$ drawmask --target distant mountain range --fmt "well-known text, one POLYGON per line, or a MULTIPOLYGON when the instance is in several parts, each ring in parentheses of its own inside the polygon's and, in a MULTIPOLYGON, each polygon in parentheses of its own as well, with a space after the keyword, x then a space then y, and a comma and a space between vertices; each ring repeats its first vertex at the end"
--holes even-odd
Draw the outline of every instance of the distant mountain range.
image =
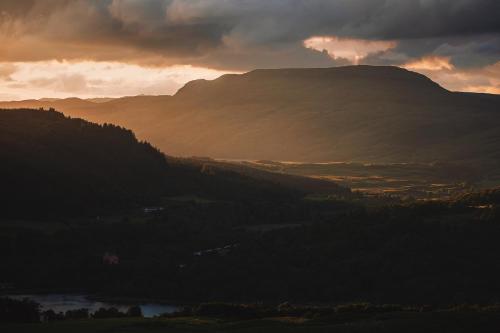
POLYGON ((172 155, 185 156, 205 156, 230 159, 258 159, 317 162, 326 161, 350 161, 383 163, 398 162, 469 162, 497 165, 500 160, 500 95, 449 92, 423 75, 395 67, 359 66, 334 68, 257 70, 241 75, 225 75, 213 81, 199 80, 189 82, 173 96, 142 96, 113 99, 83 100, 75 98, 57 100, 2 102, 0 107, 52 107, 72 117, 79 117, 100 123, 112 123, 132 129, 137 135, 172 155))

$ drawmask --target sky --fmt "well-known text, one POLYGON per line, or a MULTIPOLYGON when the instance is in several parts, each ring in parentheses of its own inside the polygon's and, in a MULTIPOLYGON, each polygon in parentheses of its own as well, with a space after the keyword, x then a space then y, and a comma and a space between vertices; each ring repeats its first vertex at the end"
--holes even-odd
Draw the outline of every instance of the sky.
POLYGON ((242 73, 256 68, 325 67, 362 64, 398 66, 425 74, 446 88, 455 91, 483 92, 500 94, 500 0, 0 0, 0 100, 13 100, 48 97, 113 97, 144 94, 172 94, 188 81, 199 78, 213 79, 225 73, 242 73))

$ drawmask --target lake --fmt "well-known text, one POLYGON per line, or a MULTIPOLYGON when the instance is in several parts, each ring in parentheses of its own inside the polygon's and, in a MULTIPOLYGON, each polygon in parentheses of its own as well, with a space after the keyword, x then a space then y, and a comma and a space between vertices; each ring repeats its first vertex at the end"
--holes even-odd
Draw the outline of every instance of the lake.
POLYGON ((94 312, 100 308, 109 308, 113 307, 123 312, 127 311, 132 306, 138 305, 141 309, 144 317, 152 317, 167 313, 172 313, 181 309, 179 306, 157 303, 123 302, 117 303, 110 301, 96 300, 91 298, 87 295, 63 294, 47 294, 43 295, 13 295, 8 297, 15 299, 19 299, 28 298, 38 303, 42 306, 42 312, 51 309, 56 312, 65 312, 69 310, 74 310, 84 308, 88 308, 90 313, 94 312))

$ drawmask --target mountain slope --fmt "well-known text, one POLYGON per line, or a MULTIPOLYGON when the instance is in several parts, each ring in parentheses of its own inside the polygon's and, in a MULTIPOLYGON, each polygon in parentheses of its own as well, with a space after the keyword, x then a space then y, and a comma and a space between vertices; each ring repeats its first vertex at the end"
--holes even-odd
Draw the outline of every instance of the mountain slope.
POLYGON ((213 81, 198 80, 190 82, 174 96, 143 96, 122 98, 102 103, 84 102, 84 107, 63 100, 56 102, 22 102, 0 104, 4 107, 21 106, 53 106, 66 113, 99 122, 110 122, 131 128, 142 138, 175 155, 243 159, 263 159, 305 161, 419 162, 450 161, 467 161, 496 164, 500 159, 500 96, 494 95, 449 92, 422 75, 395 67, 349 66, 336 68, 257 70, 241 75, 225 75, 213 81))
POLYGON ((34 217, 99 214, 127 210, 158 203, 166 196, 197 196, 218 200, 237 202, 267 200, 274 202, 298 198, 307 193, 319 192, 349 194, 349 190, 330 181, 270 173, 256 170, 252 172, 241 169, 229 168, 215 162, 178 159, 166 156, 148 143, 138 141, 132 131, 113 125, 99 125, 79 119, 71 119, 58 112, 27 109, 9 110, 0 110, 0 181, 4 195, 0 207, 3 216, 27 216, 34 217))
POLYGON ((0 174, 2 189, 6 195, 2 201, 3 215, 23 215, 44 216, 48 214, 83 214, 93 212, 99 212, 147 203, 165 193, 165 188, 167 163, 164 155, 147 143, 139 142, 131 131, 112 125, 99 126, 80 119, 70 119, 55 111, 43 111, 27 110, 0 110, 0 174))

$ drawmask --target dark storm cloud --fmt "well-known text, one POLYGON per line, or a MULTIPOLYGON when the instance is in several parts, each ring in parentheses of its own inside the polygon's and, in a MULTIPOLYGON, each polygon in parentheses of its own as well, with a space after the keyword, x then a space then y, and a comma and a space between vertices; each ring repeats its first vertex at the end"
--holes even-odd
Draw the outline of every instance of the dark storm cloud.
POLYGON ((455 36, 446 38, 412 39, 407 39, 399 40, 397 46, 393 49, 370 55, 363 60, 364 63, 383 65, 400 65, 410 60, 424 57, 430 55, 448 57, 452 65, 462 68, 468 68, 481 67, 494 64, 500 60, 500 35, 490 34, 489 35, 467 36, 455 36))
POLYGON ((19 6, 0 3, 0 36, 8 42, 2 43, 6 49, 0 56, 9 60, 17 60, 69 59, 82 58, 101 60, 138 60, 147 53, 169 58, 192 56, 197 56, 220 45, 223 32, 220 25, 210 23, 193 25, 170 25, 165 19, 167 2, 156 0, 131 1, 93 0, 46 0, 48 1, 21 0, 19 6))
POLYGON ((0 41, 4 41, 0 47, 0 59, 7 60, 77 59, 112 60, 158 64, 178 64, 185 63, 218 68, 245 69, 261 67, 310 66, 325 66, 345 63, 342 59, 334 61, 325 53, 304 48, 302 42, 311 36, 328 35, 350 38, 378 40, 398 40, 397 49, 369 56, 369 61, 394 63, 431 54, 448 56, 456 66, 471 67, 494 63, 499 60, 500 0, 233 0, 1 0, 0 5, 0 41))
POLYGON ((449 56, 453 65, 464 68, 473 67, 480 67, 492 64, 500 60, 500 35, 495 36, 484 36, 454 43, 444 42, 433 52, 438 55, 449 56))

